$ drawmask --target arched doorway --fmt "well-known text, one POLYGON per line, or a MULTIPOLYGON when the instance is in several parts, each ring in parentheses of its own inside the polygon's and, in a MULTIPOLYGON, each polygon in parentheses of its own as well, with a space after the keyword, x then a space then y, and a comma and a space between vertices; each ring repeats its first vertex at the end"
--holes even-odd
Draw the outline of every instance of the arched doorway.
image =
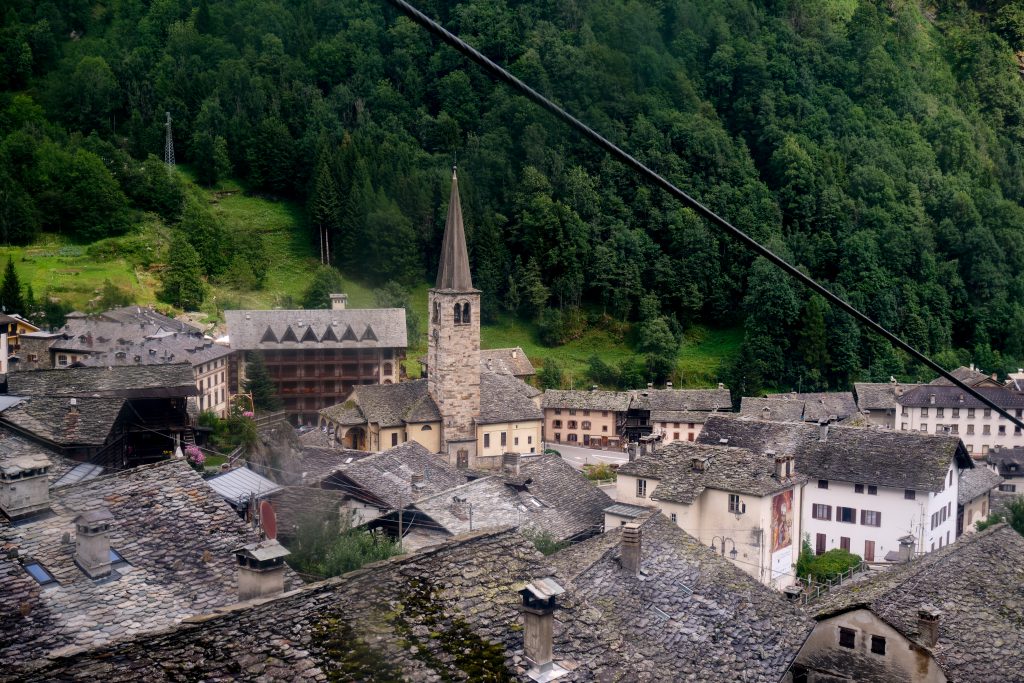
POLYGON ((365 427, 351 427, 343 432, 339 432, 339 441, 343 448, 358 450, 366 450, 367 438, 365 427))

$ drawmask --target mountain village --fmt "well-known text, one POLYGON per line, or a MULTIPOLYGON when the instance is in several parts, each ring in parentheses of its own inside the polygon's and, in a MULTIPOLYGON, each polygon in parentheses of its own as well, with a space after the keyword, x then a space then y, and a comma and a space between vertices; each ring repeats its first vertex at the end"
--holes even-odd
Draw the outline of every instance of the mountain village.
MULTIPOLYGON (((540 391, 531 384, 535 370, 522 349, 480 349, 480 292, 473 286, 456 175, 453 171, 440 266, 429 296, 429 340, 423 378, 408 380, 402 368, 408 346, 404 309, 355 309, 337 292, 328 310, 227 310, 226 334, 216 340, 195 326, 138 306, 70 316, 64 327, 48 332, 14 316, 7 320, 0 415, 0 590, 3 608, 0 680, 41 681, 215 680, 820 681, 1022 681, 1024 538, 1006 523, 975 526, 1013 503, 1024 476, 1024 434, 946 379, 924 384, 856 384, 851 392, 733 397, 726 386, 698 390, 648 386, 621 392, 598 388, 540 391), (399 543, 402 553, 331 579, 303 574, 289 566, 289 546, 310 510, 399 543), (259 459, 238 451, 214 468, 194 455, 213 452, 199 414, 228 415, 240 405, 259 433, 259 459), (270 414, 245 409, 247 367, 258 353, 284 409, 270 414), (803 575, 800 564, 840 552, 856 561, 824 578, 803 575), (592 481, 577 454, 614 472, 606 481, 592 481)), ((973 368, 958 369, 956 376, 1020 418, 1024 409, 1024 371, 1001 380, 973 368)))

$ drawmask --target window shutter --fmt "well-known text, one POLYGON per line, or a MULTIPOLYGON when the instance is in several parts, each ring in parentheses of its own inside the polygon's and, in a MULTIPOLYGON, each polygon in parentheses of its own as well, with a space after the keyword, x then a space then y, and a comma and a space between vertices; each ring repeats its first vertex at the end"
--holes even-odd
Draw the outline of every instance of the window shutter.
POLYGON ((861 525, 863 525, 867 522, 865 522, 866 519, 865 510, 861 510, 860 517, 860 521, 861 525))

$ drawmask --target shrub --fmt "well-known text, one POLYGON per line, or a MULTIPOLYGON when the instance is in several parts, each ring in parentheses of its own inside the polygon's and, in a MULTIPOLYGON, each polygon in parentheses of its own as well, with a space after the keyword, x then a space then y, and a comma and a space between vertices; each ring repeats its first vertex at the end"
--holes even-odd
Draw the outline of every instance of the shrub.
POLYGON ((288 544, 291 553, 287 563, 298 571, 322 577, 336 576, 359 568, 365 564, 385 559, 401 552, 398 542, 384 534, 372 533, 360 528, 351 527, 348 516, 339 515, 333 510, 310 508, 299 517, 295 534, 288 544))
POLYGON ((862 561, 860 556, 838 548, 830 550, 820 555, 814 556, 808 561, 804 561, 804 557, 810 550, 810 545, 805 543, 797 569, 800 578, 809 578, 819 583, 833 579, 852 568, 859 566, 862 561), (806 573, 801 574, 801 570, 806 573))
POLYGON ((583 471, 586 478, 593 481, 599 481, 616 480, 617 476, 616 471, 607 463, 601 463, 599 464, 589 464, 584 466, 583 471))
POLYGON ((550 555, 570 545, 563 541, 557 541, 549 531, 543 531, 529 527, 521 529, 521 533, 544 555, 550 555))

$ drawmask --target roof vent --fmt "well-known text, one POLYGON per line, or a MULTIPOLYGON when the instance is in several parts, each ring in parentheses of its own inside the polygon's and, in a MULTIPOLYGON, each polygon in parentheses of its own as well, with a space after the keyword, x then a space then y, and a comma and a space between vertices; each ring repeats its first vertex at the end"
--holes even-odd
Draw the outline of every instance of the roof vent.
POLYGON ((728 445, 730 439, 726 438, 720 438, 719 441, 719 445, 724 445, 722 446, 728 445))

